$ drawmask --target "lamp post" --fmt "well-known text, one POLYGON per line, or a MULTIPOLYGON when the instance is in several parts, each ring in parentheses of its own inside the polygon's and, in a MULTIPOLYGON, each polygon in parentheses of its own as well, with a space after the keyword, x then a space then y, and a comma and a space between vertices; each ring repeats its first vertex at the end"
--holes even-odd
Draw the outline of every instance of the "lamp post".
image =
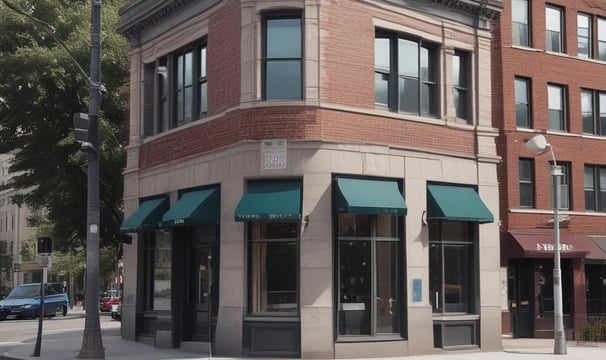
POLYGON ((527 141, 526 145, 529 150, 536 155, 543 154, 547 148, 549 148, 553 162, 550 173, 552 180, 553 217, 554 225, 554 257, 553 280, 554 304, 554 354, 567 354, 563 318, 562 283, 561 278, 560 250, 560 241, 559 218, 558 212, 560 204, 560 195, 559 190, 561 181, 562 171, 561 166, 558 167, 552 145, 547 142, 544 136, 539 134, 527 141))

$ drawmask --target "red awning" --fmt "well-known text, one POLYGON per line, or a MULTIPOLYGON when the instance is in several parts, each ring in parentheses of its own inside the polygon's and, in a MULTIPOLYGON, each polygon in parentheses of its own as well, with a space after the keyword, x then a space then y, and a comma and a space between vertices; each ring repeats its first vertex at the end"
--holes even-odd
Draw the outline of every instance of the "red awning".
MULTIPOLYGON (((553 229, 530 229, 526 230, 514 230, 507 232, 505 241, 506 247, 502 250, 511 258, 549 258, 554 256, 554 234, 553 229)), ((571 233, 567 230, 560 230, 560 256, 563 258, 577 258, 582 257, 591 252, 592 248, 589 242, 592 241, 584 235, 571 233)))
POLYGON ((606 263, 606 236, 600 236, 588 235, 590 246, 590 253, 586 257, 586 263, 601 264, 606 263))

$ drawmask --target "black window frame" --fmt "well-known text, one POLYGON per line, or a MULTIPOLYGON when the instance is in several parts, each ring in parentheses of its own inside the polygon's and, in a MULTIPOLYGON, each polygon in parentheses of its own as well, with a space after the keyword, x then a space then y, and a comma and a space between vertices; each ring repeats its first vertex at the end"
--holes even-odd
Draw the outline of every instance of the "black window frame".
POLYGON ((433 316, 460 314, 479 314, 478 302, 479 292, 478 278, 479 268, 478 245, 478 228, 477 223, 472 222, 441 220, 428 220, 429 248, 429 285, 430 293, 429 302, 431 306, 433 316), (447 254, 447 250, 462 250, 467 257, 465 264, 447 266, 447 262, 457 262, 458 257, 447 254), (455 226, 462 226, 465 234, 465 238, 452 239, 457 235, 446 230, 453 230, 455 226), (457 270, 464 270, 464 278, 460 276, 458 283, 451 283, 453 275, 457 274, 457 270), (453 297, 457 297, 457 288, 463 289, 467 286, 466 291, 458 291, 459 297, 463 297, 463 302, 452 301, 453 297), (439 266, 433 265, 434 260, 439 261, 439 266), (433 259, 437 255, 440 259, 433 259))
MULTIPOLYGON (((291 12, 272 12, 264 13, 262 17, 262 100, 300 100, 304 99, 304 62, 303 60, 305 56, 304 51, 304 18, 301 11, 295 11, 291 12), (299 57, 269 57, 268 52, 268 22, 284 20, 293 20, 298 19, 300 26, 300 36, 299 57), (299 81, 298 96, 281 97, 268 94, 268 77, 271 73, 268 69, 268 64, 280 61, 285 62, 299 62, 299 81)), ((285 93, 282 90, 277 93, 285 93)))
POLYGON ((457 118, 463 120, 468 123, 472 123, 472 113, 470 96, 471 92, 470 85, 472 83, 470 78, 471 70, 471 57, 469 52, 459 50, 455 50, 453 57, 453 100, 455 107, 455 113, 457 118))
POLYGON ((606 91, 603 91, 581 88, 581 114, 583 125, 583 133, 598 136, 606 136, 606 91))
POLYGON ((519 192, 519 204, 520 208, 535 208, 536 204, 535 197, 535 178, 534 159, 528 158, 520 158, 518 166, 519 192), (525 194, 524 189, 530 190, 530 194, 525 194), (530 202, 522 201, 525 199, 531 200, 530 202), (523 169, 522 167, 526 167, 523 169), (527 173, 527 175, 523 175, 527 173))
MULTIPOLYGON (((296 317, 300 315, 301 302, 300 301, 300 246, 301 240, 300 235, 301 223, 293 221, 264 221, 254 222, 252 221, 248 223, 248 238, 247 242, 248 254, 247 279, 248 283, 247 302, 246 312, 248 316, 259 317, 296 317), (255 255, 255 248, 260 244, 275 244, 291 246, 295 245, 295 262, 291 264, 294 268, 295 274, 290 275, 295 277, 295 290, 296 309, 293 311, 280 311, 278 304, 278 310, 274 311, 268 311, 258 310, 259 308, 270 304, 257 304, 253 299, 255 295, 255 291, 263 291, 262 284, 254 284, 255 265, 264 265, 267 273, 269 272, 267 268, 268 263, 262 264, 257 264, 253 258, 255 255), (274 226, 279 227, 294 227, 296 231, 296 237, 280 237, 256 238, 257 234, 261 235, 261 228, 265 226, 274 226), (262 287, 259 289, 255 288, 258 285, 262 287)), ((266 280, 267 293, 270 292, 269 287, 272 282, 269 276, 266 280)), ((269 302, 269 293, 267 298, 269 302)), ((263 250, 267 251, 267 247, 263 250)))
POLYGON ((584 183, 585 205, 585 211, 592 212, 606 212, 606 166, 602 165, 596 165, 586 164, 584 167, 584 183), (591 180, 591 184, 588 184, 588 180, 591 180), (590 174, 587 174, 589 170, 590 174))
POLYGON ((375 64, 377 57, 376 39, 389 39, 390 65, 388 69, 375 66, 375 105, 379 108, 386 108, 390 111, 405 114, 410 114, 423 117, 438 118, 440 113, 439 52, 439 44, 403 34, 381 29, 375 29, 375 64), (400 63, 399 51, 401 42, 405 42, 416 45, 417 51, 415 75, 402 73, 398 67, 402 67, 400 63), (400 93, 403 89, 401 82, 416 83, 415 101, 413 101, 414 109, 403 109, 400 93), (388 89, 387 104, 377 103, 377 76, 383 76, 387 75, 388 89))
POLYGON ((606 61, 606 38, 601 38, 599 35, 603 33, 606 37, 606 18, 602 17, 597 17, 597 24, 596 29, 597 33, 596 40, 597 44, 596 53, 596 58, 601 61, 606 61), (603 31, 600 31, 603 25, 604 29, 603 31))
MULTIPOLYGON (((208 91, 206 61, 202 62, 202 49, 206 55, 207 43, 206 37, 200 39, 164 56, 157 58, 154 62, 143 64, 142 98, 143 96, 141 130, 142 137, 152 136, 202 119, 208 116, 208 91), (187 53, 192 53, 192 64, 187 75, 192 81, 188 86, 191 90, 191 99, 189 109, 191 115, 190 119, 179 118, 178 100, 179 94, 184 93, 183 88, 179 86, 178 77, 185 78, 186 68, 181 69, 183 73, 179 74, 178 61, 179 57, 187 53), (201 93, 204 86, 206 93, 201 93)), ((185 113, 185 103, 183 103, 182 113, 185 113)))
MULTIPOLYGON (((335 330, 338 342, 361 338, 376 339, 405 339, 407 334, 406 317, 407 302, 403 282, 406 277, 404 241, 404 217, 399 215, 379 214, 335 213, 335 281, 338 285, 335 294, 335 308, 339 310, 335 312, 337 326, 335 330), (390 332, 381 332, 378 328, 380 313, 381 302, 373 301, 368 301, 370 309, 361 309, 357 311, 369 311, 367 322, 360 318, 360 333, 350 333, 347 329, 348 318, 345 318, 346 311, 342 305, 349 303, 346 287, 341 286, 342 269, 350 269, 341 265, 346 262, 341 260, 342 246, 352 245, 355 244, 369 245, 368 254, 370 258, 370 281, 368 285, 370 289, 370 299, 379 299, 376 278, 378 274, 377 266, 378 262, 377 245, 395 245, 395 279, 392 285, 395 286, 396 302, 392 310, 398 314, 392 319, 396 322, 397 330, 390 332), (379 216, 389 217, 396 220, 395 227, 392 222, 392 231, 395 231, 395 236, 387 236, 378 233, 379 216), (340 233, 341 217, 352 217, 356 219, 356 224, 354 233, 349 234, 344 231, 340 233), (366 225, 367 230, 359 230, 364 228, 358 220, 366 218, 368 221, 366 225), (361 328, 365 323, 368 327, 368 333, 362 333, 361 328)), ((364 300, 357 299, 357 303, 364 300)))
MULTIPOLYGON (((562 172, 562 176, 560 176, 560 186, 559 190, 560 197, 559 206, 559 210, 568 210, 572 209, 571 198, 572 200, 571 191, 572 188, 571 183, 571 163, 564 161, 557 161, 557 164, 560 168, 562 172)), ((551 195, 551 208, 553 208, 554 197, 551 195)), ((553 167, 553 161, 551 160, 549 162, 553 167)))
POLYGON ((516 76, 514 79, 514 94, 516 110, 516 126, 520 128, 533 128, 532 120, 531 85, 531 79, 523 77, 516 76), (522 99, 522 94, 518 94, 518 84, 522 84, 523 83, 525 88, 525 92, 522 99), (521 113, 525 113, 525 120, 520 118, 521 113))

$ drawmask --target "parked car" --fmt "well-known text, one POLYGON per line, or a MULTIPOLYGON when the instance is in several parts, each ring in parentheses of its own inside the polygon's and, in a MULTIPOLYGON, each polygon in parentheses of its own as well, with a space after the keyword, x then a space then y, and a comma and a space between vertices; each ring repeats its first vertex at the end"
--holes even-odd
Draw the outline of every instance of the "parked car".
MULTIPOLYGON (((32 318, 40 316, 40 283, 32 283, 18 286, 12 289, 8 296, 0 301, 0 321, 9 318, 32 318)), ((45 286, 44 309, 44 316, 54 316, 58 313, 64 316, 67 314, 67 310, 69 306, 69 300, 67 295, 64 291, 63 285, 59 283, 47 283, 45 286)))
POLYGON ((110 312, 112 309, 112 305, 121 303, 120 302, 120 298, 117 293, 116 291, 109 291, 100 299, 99 308, 101 312, 110 312))

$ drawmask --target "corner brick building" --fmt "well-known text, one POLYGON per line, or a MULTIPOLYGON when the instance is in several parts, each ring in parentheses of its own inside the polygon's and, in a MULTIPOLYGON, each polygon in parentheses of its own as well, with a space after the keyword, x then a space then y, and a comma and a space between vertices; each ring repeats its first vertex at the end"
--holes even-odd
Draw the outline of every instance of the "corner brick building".
POLYGON ((125 275, 123 301, 122 336, 127 339, 152 342, 159 347, 194 347, 202 350, 211 343, 213 352, 221 355, 288 356, 307 358, 339 358, 401 356, 434 352, 442 348, 477 348, 490 352, 501 348, 501 315, 497 167, 501 164, 495 141, 499 134, 491 116, 491 21, 498 17, 503 5, 501 1, 289 0, 275 1, 237 0, 139 0, 122 9, 118 30, 129 39, 131 64, 130 133, 125 181, 125 221, 120 231, 131 234, 134 241, 124 249, 125 275))
POLYGON ((542 1, 508 0, 498 21, 493 22, 493 125, 501 130, 496 147, 504 162, 499 165, 501 253, 503 273, 503 333, 519 337, 553 337, 553 316, 554 312, 552 271, 554 266, 552 184, 550 169, 553 161, 550 154, 533 155, 524 144, 535 135, 542 134, 552 146, 557 164, 562 166, 559 219, 561 239, 563 310, 567 339, 579 339, 587 320, 606 312, 606 196, 606 51, 606 1, 542 1))

